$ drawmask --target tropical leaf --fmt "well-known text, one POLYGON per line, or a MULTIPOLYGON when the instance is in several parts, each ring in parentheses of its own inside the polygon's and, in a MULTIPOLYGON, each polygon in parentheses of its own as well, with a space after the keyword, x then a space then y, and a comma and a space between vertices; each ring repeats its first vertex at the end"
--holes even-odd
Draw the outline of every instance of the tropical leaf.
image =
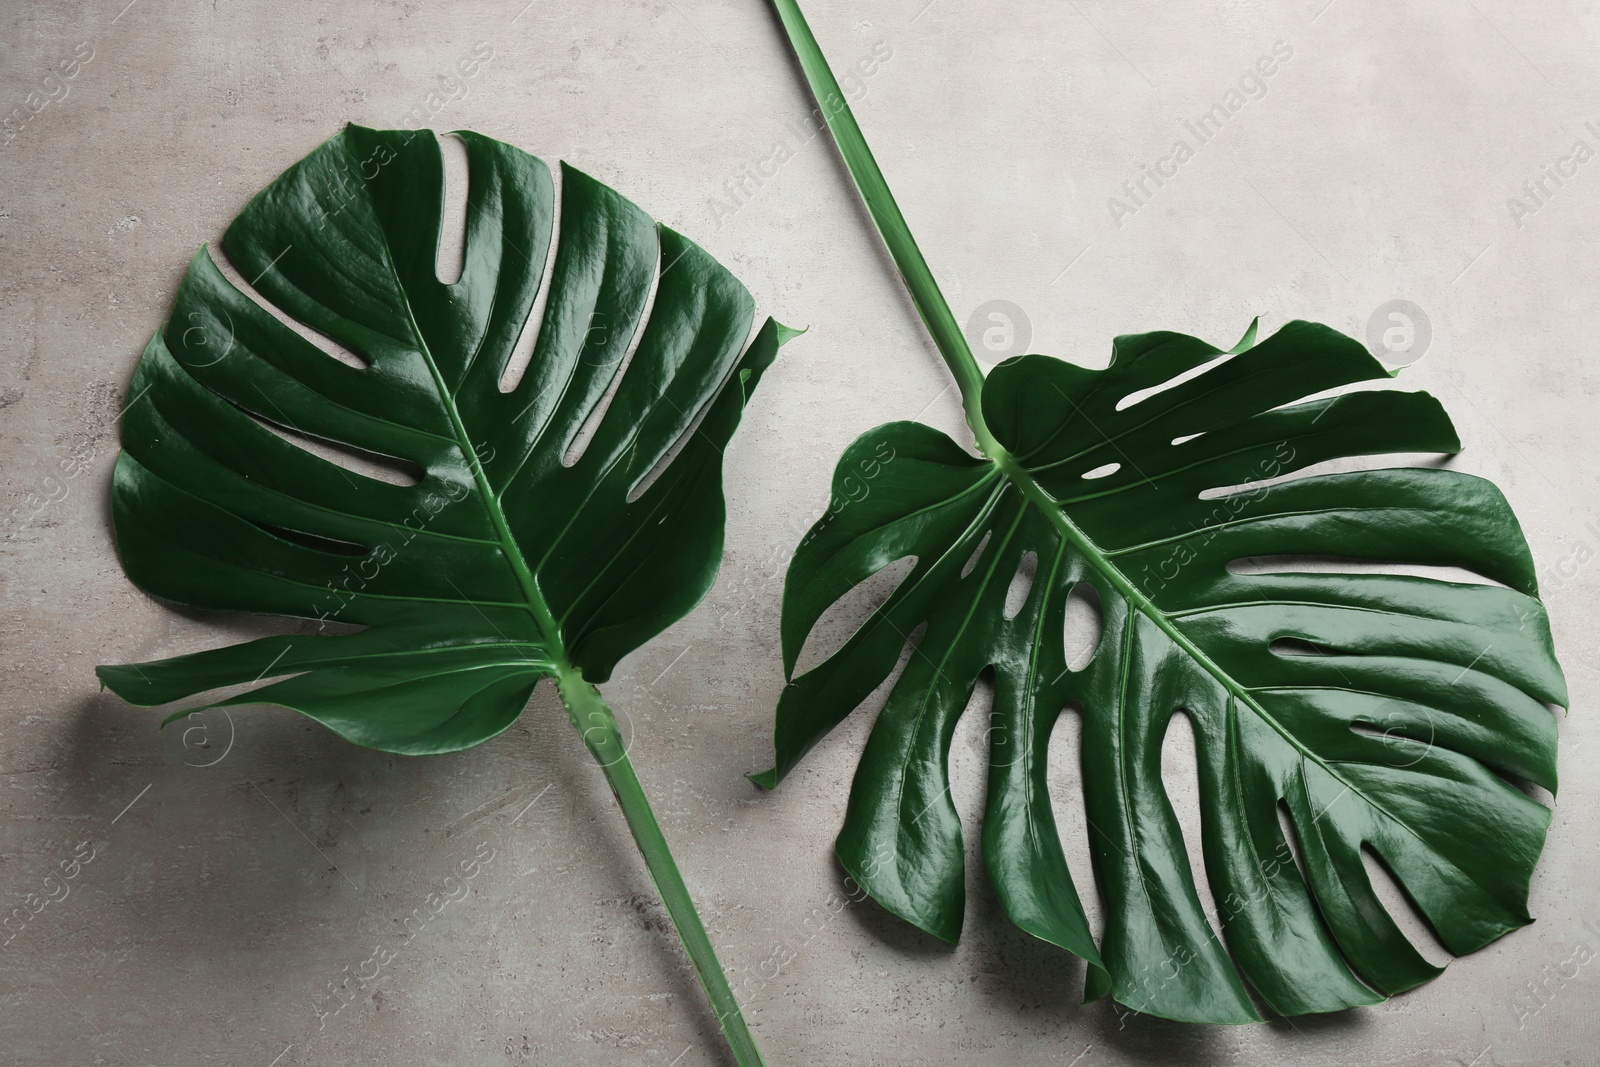
POLYGON ((1006 361, 984 379, 795 0, 773 2, 862 197, 959 387, 980 455, 916 422, 882 425, 849 446, 834 476, 835 509, 810 530, 787 573, 781 626, 787 685, 777 711, 775 768, 754 778, 769 788, 910 656, 876 720, 857 770, 837 851, 844 866, 880 903, 935 936, 955 940, 964 911, 963 842, 946 768, 953 732, 983 674, 995 684, 982 850, 990 881, 1013 922, 1087 960, 1086 993, 1179 1021, 1235 1023, 1260 1019, 1245 979, 1272 1010, 1289 1016, 1375 1002, 1438 974, 1383 907, 1362 857, 1369 852, 1397 880, 1448 950, 1464 954, 1529 921, 1527 893, 1551 814, 1520 787, 1556 788, 1554 705, 1568 700, 1526 543, 1504 496, 1484 479, 1430 466, 1291 475, 1330 460, 1460 449, 1451 421, 1431 395, 1391 390, 1328 392, 1389 377, 1358 343, 1323 326, 1296 321, 1257 345, 1254 326, 1229 353, 1175 332, 1120 337, 1103 372, 1033 354, 1006 361), (1082 716, 1080 782, 1106 927, 1097 947, 1061 847, 1046 784, 1050 732, 1066 709, 1082 716), (1198 750, 1203 858, 1222 936, 1207 921, 1161 772, 1161 745, 1177 712, 1192 720, 1198 750), (857 584, 907 556, 915 563, 885 602, 834 655, 795 678, 796 659, 820 615, 857 584), (1064 645, 1068 601, 1086 585, 1102 604, 1101 636, 1088 664, 1070 669, 1064 645), (1372 563, 1462 568, 1482 581, 1380 572, 1372 563))
POLYGON ((1384 390, 1307 400, 1321 391, 1387 376, 1358 343, 1322 326, 1298 322, 1187 380, 1179 379, 1223 353, 1189 336, 1159 333, 1118 338, 1110 368, 1097 372, 1036 355, 996 367, 983 388, 983 416, 1007 456, 994 463, 917 422, 879 426, 849 447, 834 477, 842 499, 852 478, 867 490, 809 533, 787 573, 781 630, 788 673, 818 617, 847 591, 899 558, 917 561, 898 588, 838 652, 785 688, 778 710, 776 781, 890 674, 913 631, 926 626, 874 726, 856 775, 837 851, 845 867, 885 906, 940 938, 958 937, 964 901, 962 836, 946 769, 952 733, 982 674, 995 681, 982 854, 1001 903, 1017 924, 1091 962, 1091 986, 1140 1011, 1188 1021, 1245 1022, 1258 1016, 1201 907, 1160 769, 1161 746, 1175 712, 1189 715, 1198 741, 1205 868, 1232 958, 1274 1011, 1291 1015, 1375 1002, 1438 973, 1410 944, 1376 897, 1361 857, 1367 848, 1391 871, 1452 953, 1469 952, 1527 921, 1526 896, 1550 814, 1513 783, 1556 789, 1556 725, 1547 705, 1567 700, 1524 536, 1499 490, 1481 478, 1426 466, 1279 478, 1326 460, 1386 453, 1457 452, 1451 421, 1429 394, 1384 390), (1061 848, 1045 781, 1050 732, 1065 708, 1082 713, 1082 789, 1107 925, 1097 951, 1061 848), (1084 582, 1103 604, 1103 633, 1087 666, 1069 670, 1064 643, 1067 599, 1084 582), (1369 571, 1350 560, 1466 568, 1486 584, 1369 571), (1344 566, 1310 574, 1292 558, 1240 573, 1229 564, 1254 557, 1339 557, 1344 566), (1014 616, 1005 607, 1017 576, 1032 584, 1014 616), (1279 825, 1280 805, 1293 825, 1293 852, 1279 825))
POLYGON ((363 360, 359 368, 332 358, 226 279, 205 248, 192 259, 166 327, 150 340, 131 384, 112 496, 118 547, 127 574, 147 592, 189 605, 361 624, 359 633, 273 637, 151 664, 99 668, 101 680, 129 702, 153 706, 214 688, 294 675, 222 702, 290 706, 365 746, 413 755, 462 749, 493 737, 516 719, 537 681, 571 667, 592 683, 606 680, 618 660, 687 612, 711 585, 720 559, 724 513, 719 464, 747 397, 789 331, 770 320, 746 349, 754 305, 745 288, 701 249, 579 170, 561 166, 559 239, 531 363, 512 389, 501 384, 541 283, 557 211, 552 173, 537 157, 475 133, 462 133, 470 169, 463 273, 453 284, 437 280, 444 170, 434 135, 350 127, 295 165, 259 194, 225 232, 225 253, 263 299, 363 360), (310 438, 407 465, 421 477, 403 485, 355 472, 300 446, 310 438), (581 429, 609 401, 575 463, 568 458, 581 429), (614 383, 636 331, 638 350, 614 383))
POLYGON ((438 279, 445 177, 434 133, 349 128, 297 163, 259 194, 225 232, 224 251, 255 294, 232 284, 205 248, 192 259, 167 324, 149 343, 132 380, 111 496, 118 548, 127 574, 149 593, 190 605, 357 624, 357 632, 280 635, 155 663, 98 668, 101 681, 133 704, 153 705, 228 686, 280 679, 222 700, 221 705, 273 703, 297 710, 361 745, 409 755, 456 751, 492 738, 514 722, 540 679, 553 678, 573 724, 605 772, 739 1064, 754 1067, 762 1060, 622 744, 613 714, 596 689, 620 659, 688 612, 714 582, 724 534, 721 458, 751 391, 792 332, 769 318, 751 340, 754 304, 746 289, 704 251, 597 181, 563 164, 558 201, 552 172, 539 159, 482 135, 460 132, 469 164, 463 269, 453 283, 438 279), (512 365, 523 331, 537 329, 524 373, 512 365), (328 457, 328 448, 377 463, 358 471, 328 457), (264 305, 333 343, 326 352, 264 305), (542 282, 546 296, 541 320, 531 320, 542 282))

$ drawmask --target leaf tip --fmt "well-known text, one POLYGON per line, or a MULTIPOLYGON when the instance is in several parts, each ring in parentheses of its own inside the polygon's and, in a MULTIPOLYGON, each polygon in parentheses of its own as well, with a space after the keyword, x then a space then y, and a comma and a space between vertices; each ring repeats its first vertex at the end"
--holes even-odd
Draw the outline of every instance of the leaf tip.
POLYGON ((809 331, 809 326, 796 329, 775 321, 777 335, 777 342, 780 347, 785 344, 809 331))
POLYGON ((1255 316, 1244 334, 1238 342, 1228 350, 1228 354, 1239 354, 1247 350, 1255 345, 1259 325, 1260 317, 1255 316))
POLYGON ((1104 998, 1111 990, 1112 984, 1109 973, 1105 968, 1092 963, 1087 963, 1085 968, 1084 989, 1082 1003, 1088 1004, 1104 998))
POLYGON ((769 791, 775 788, 779 781, 775 767, 765 771, 748 773, 744 776, 759 788, 769 791))

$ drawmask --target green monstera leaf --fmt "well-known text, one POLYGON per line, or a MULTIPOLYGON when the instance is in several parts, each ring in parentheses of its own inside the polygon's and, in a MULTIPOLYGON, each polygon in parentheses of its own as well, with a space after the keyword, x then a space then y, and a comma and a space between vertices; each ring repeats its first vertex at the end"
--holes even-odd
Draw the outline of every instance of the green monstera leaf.
POLYGON ((838 652, 785 688, 778 711, 776 779, 890 675, 911 633, 926 627, 874 726, 857 772, 837 852, 846 868, 884 905, 932 933, 955 940, 964 904, 962 835, 946 769, 952 733, 982 674, 994 674, 988 793, 982 841, 988 875, 1017 924, 1102 968, 1119 1003, 1171 1018, 1234 1023, 1257 1015, 1202 910, 1159 768, 1162 743, 1175 712, 1190 716, 1198 742, 1205 869, 1233 959, 1270 1006, 1282 1014, 1330 1011, 1410 988, 1436 974, 1382 909, 1360 857, 1367 846, 1391 869, 1450 950, 1463 954, 1528 921, 1525 898, 1550 814, 1510 782, 1555 788, 1555 720, 1545 705, 1567 699, 1526 544, 1504 497, 1484 479, 1431 467, 1310 475, 1211 497, 1205 492, 1266 481, 1333 458, 1459 449, 1449 418, 1429 394, 1383 390, 1308 401, 1305 396, 1387 374, 1358 343, 1318 324, 1294 323, 1194 378, 1169 383, 1221 354, 1199 340, 1170 332, 1118 338, 1111 367, 1097 372, 1038 355, 1007 361, 983 386, 984 419, 1007 456, 992 462, 920 423, 890 423, 850 446, 836 472, 836 494, 870 473, 868 492, 816 526, 795 556, 786 581, 781 637, 788 672, 817 619, 843 594, 890 563, 911 555, 917 562, 890 597, 838 652), (1046 786, 1046 745, 1058 718, 1070 706, 1082 714, 1082 790, 1108 919, 1097 951, 1063 856, 1046 786), (1267 572, 1234 573, 1229 563, 1255 557, 1324 557, 1466 568, 1496 585, 1350 570, 1306 574, 1284 559, 1267 572), (1103 610, 1102 634, 1087 665, 1071 671, 1064 643, 1067 601, 1080 582, 1093 586, 1103 610), (1297 869, 1277 815, 1286 807, 1304 870, 1297 869), (1032 584, 1014 615, 1006 603, 1019 575, 1032 584))
POLYGON ((101 679, 126 700, 146 706, 269 676, 294 676, 228 700, 293 707, 359 744, 410 755, 458 750, 489 739, 514 722, 536 683, 568 665, 604 682, 618 660, 687 612, 712 584, 720 558, 724 514, 720 460, 747 398, 783 337, 771 320, 746 350, 754 304, 746 290, 705 252, 594 179, 562 165, 558 246, 532 361, 511 390, 501 386, 545 269, 557 207, 551 171, 536 157, 474 133, 463 133, 470 171, 462 276, 448 285, 436 277, 444 169, 435 138, 350 127, 275 180, 225 231, 225 254, 265 300, 364 360, 359 368, 330 357, 228 281, 204 248, 191 261, 166 327, 151 339, 132 382, 112 494, 118 549, 129 576, 148 592, 189 605, 361 624, 357 634, 275 637, 153 664, 100 668, 101 679), (421 476, 404 485, 357 473, 297 445, 293 436, 329 442, 407 464, 421 476), (639 347, 576 463, 566 455, 609 387, 637 330, 639 347), (680 439, 684 445, 652 483, 645 480, 680 439))
POLYGON ((1030 354, 981 375, 794 0, 774 2, 859 188, 961 390, 979 454, 916 422, 873 429, 848 448, 834 478, 836 507, 807 534, 786 576, 781 635, 788 684, 776 712, 776 767, 754 779, 769 788, 889 676, 908 644, 913 650, 874 725, 856 772, 837 852, 845 868, 884 906, 937 937, 957 938, 964 908, 963 840, 946 767, 954 729, 984 674, 995 686, 981 852, 1001 904, 1018 926, 1087 960, 1087 994, 1175 1020, 1232 1024, 1260 1019, 1246 980, 1271 1010, 1288 1016, 1372 1003, 1426 981, 1440 971, 1416 951, 1375 893, 1362 853, 1374 853, 1452 952, 1466 953, 1529 921, 1526 897, 1551 814, 1518 786, 1556 787, 1556 706, 1568 700, 1524 536, 1502 494, 1487 480, 1431 466, 1302 474, 1306 467, 1354 457, 1460 450, 1450 419, 1431 395, 1387 389, 1329 393, 1389 377, 1360 344, 1323 326, 1297 321, 1257 344, 1254 326, 1230 352, 1174 332, 1121 337, 1102 372, 1030 354), (1049 738, 1063 712, 1082 716, 1080 782, 1106 927, 1096 945, 1060 844, 1045 777, 1049 738), (1160 770, 1162 742, 1176 714, 1188 715, 1197 739, 1203 857, 1221 934, 1208 921, 1160 770), (907 556, 915 563, 886 600, 834 655, 795 678, 796 657, 822 613, 856 585, 907 556), (1063 641, 1069 600, 1087 586, 1101 603, 1101 633, 1089 662, 1072 670, 1063 641), (1466 569, 1477 583, 1371 567, 1373 563, 1466 569))
MULTIPOLYGON (((551 170, 536 157, 476 133, 461 132, 469 167, 463 269, 455 282, 438 279, 445 174, 435 135, 350 126, 265 188, 227 229, 222 247, 255 295, 232 285, 205 248, 192 259, 166 326, 151 339, 132 381, 112 493, 117 545, 127 574, 149 593, 188 605, 358 624, 356 633, 289 634, 148 664, 99 668, 101 681, 131 703, 153 706, 220 687, 268 681, 222 704, 277 704, 300 711, 360 745, 411 755, 457 751, 496 736, 516 719, 540 679, 554 678, 575 724, 610 776, 676 920, 699 926, 661 839, 595 684, 608 678, 618 660, 688 612, 714 582, 724 534, 721 458, 749 395, 791 331, 769 319, 750 340, 754 303, 744 287, 700 248, 591 177, 563 164, 558 199, 551 170), (317 442, 375 458, 399 472, 393 479, 355 472, 305 446, 317 442), (272 313, 263 301, 352 356, 337 359, 272 313), (524 329, 538 331, 525 372, 514 381, 513 355, 524 329), (530 319, 542 284, 546 293, 542 319, 530 319)), ((695 966, 714 975, 719 1015, 744 1029, 706 942, 695 966)))

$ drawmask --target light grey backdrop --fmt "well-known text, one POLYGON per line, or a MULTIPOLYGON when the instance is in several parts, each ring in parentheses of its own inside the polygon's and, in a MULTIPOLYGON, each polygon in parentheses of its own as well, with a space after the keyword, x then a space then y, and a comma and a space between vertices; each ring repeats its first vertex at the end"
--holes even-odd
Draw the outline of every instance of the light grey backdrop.
MULTIPOLYGON (((130 587, 115 560, 105 499, 123 393, 142 345, 163 320, 185 263, 258 189, 346 122, 475 129, 588 170, 714 252, 780 320, 809 328, 765 379, 728 456, 728 551, 719 585, 694 614, 624 663, 605 690, 628 720, 637 765, 772 1064, 1580 1064, 1597 1062, 1600 907, 1594 896, 1596 566, 1595 253, 1600 214, 1600 143, 1600 22, 1593 4, 1507 0, 977 3, 972 0, 812 0, 807 11, 836 68, 888 52, 856 90, 858 115, 959 318, 996 299, 1017 309, 976 324, 1000 350, 1025 329, 1033 349, 1103 366, 1114 334, 1172 327, 1230 345, 1257 313, 1266 329, 1305 316, 1365 337, 1374 313, 1394 299, 1415 304, 1390 339, 1431 337, 1402 382, 1438 392, 1467 444, 1457 468, 1491 476, 1513 500, 1539 561, 1575 708, 1561 726, 1563 789, 1531 900, 1538 923, 1451 967, 1437 982, 1379 1007, 1331 1018, 1208 1031, 1077 1006, 1081 967, 1008 926, 974 864, 963 943, 943 948, 845 891, 829 849, 871 709, 862 709, 771 796, 740 777, 768 763, 782 569, 802 530, 823 508, 832 461, 851 438, 880 421, 918 417, 960 434, 956 396, 827 140, 796 132, 811 104, 762 1, 241 3, 230 0, 11 2, 0 16, 0 107, 11 110, 0 163, 0 913, 22 904, 85 840, 66 898, 43 907, 0 952, 0 1054, 19 1064, 722 1064, 720 1040, 602 780, 547 693, 495 742, 462 754, 416 761, 360 750, 284 710, 248 709, 155 733, 153 716, 97 691, 93 665, 190 652, 268 627, 166 609, 130 587), (405 927, 460 861, 484 855, 466 898, 405 927), (391 953, 371 991, 340 1010, 329 992, 391 953), (1187 127, 1216 103, 1228 117, 1204 142, 1187 127), (1163 185, 1123 190, 1162 160, 1163 185)), ((955 792, 971 839, 982 787, 982 715, 969 715, 955 739, 955 792)), ((1056 737, 1058 810, 1074 867, 1088 875, 1070 735, 1056 737)), ((1194 832, 1192 746, 1176 735, 1167 760, 1184 825, 1194 832)))

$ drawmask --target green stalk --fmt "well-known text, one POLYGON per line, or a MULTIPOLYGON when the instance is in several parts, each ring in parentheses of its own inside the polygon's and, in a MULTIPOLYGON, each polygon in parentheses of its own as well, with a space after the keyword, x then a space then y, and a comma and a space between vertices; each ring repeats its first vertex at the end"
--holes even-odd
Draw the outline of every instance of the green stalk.
POLYGON ((856 121, 844 95, 795 0, 772 0, 815 99, 861 196, 908 289, 921 317, 961 391, 966 419, 983 454, 998 462, 1005 452, 986 427, 979 400, 984 376, 932 273, 922 255, 856 121))
MULTIPOLYGON (((1092 562, 1133 606, 1151 620, 1240 700, 1250 705, 1271 721, 1252 694, 1245 690, 1171 622, 1120 569, 1108 561, 1097 545, 1071 520, 1031 473, 991 435, 981 412, 982 373, 904 219, 837 82, 795 0, 772 0, 832 135, 921 316, 961 390, 966 418, 980 449, 1083 557, 1092 562)), ((1243 351, 1254 343, 1257 328, 1254 322, 1232 352, 1243 351)), ((1287 741, 1303 751, 1303 743, 1280 728, 1287 741)))
POLYGON ((764 1067, 764 1061, 747 1025, 724 972, 625 749, 613 713, 596 688, 572 668, 563 668, 558 675, 558 688, 573 725, 604 772, 642 854, 654 884, 716 1014, 739 1067, 764 1067))

